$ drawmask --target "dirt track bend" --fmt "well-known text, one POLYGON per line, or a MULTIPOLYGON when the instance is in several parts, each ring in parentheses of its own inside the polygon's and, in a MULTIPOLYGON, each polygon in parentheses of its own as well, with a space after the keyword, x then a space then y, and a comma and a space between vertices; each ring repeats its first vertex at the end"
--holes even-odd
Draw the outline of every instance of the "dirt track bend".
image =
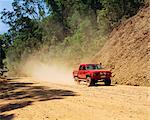
POLYGON ((118 85, 112 86, 108 86, 98 85, 95 87, 87 87, 84 85, 74 85, 56 84, 43 81, 39 82, 35 81, 30 78, 18 78, 14 79, 10 79, 8 83, 4 83, 6 84, 0 88, 0 120, 59 120, 150 120, 150 87, 128 86, 118 85))

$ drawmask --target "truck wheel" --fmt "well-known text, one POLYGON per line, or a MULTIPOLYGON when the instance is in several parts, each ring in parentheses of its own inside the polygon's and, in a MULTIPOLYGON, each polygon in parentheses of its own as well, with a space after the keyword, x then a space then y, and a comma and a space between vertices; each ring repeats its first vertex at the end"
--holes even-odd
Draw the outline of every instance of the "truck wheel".
POLYGON ((111 85, 111 80, 112 79, 108 78, 104 80, 105 85, 107 86, 111 85))
POLYGON ((93 87, 94 86, 96 85, 96 81, 94 79, 92 82, 93 87))
POLYGON ((78 84, 80 84, 80 79, 79 81, 78 77, 74 77, 74 81, 78 84))
POLYGON ((87 77, 86 79, 87 81, 87 85, 88 87, 92 85, 92 81, 91 77, 87 77))

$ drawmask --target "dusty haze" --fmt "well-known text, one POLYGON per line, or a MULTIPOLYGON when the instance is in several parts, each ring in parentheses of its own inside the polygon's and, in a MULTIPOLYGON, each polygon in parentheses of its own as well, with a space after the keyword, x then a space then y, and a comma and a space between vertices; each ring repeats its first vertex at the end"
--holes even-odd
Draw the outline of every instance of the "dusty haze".
POLYGON ((32 58, 28 59, 25 63, 24 61, 24 64, 22 68, 24 69, 21 70, 23 74, 27 75, 26 76, 34 78, 36 80, 44 81, 48 81, 53 83, 68 84, 74 84, 72 74, 72 69, 67 67, 66 66, 62 64, 57 62, 58 63, 54 63, 42 62, 40 60, 32 58))

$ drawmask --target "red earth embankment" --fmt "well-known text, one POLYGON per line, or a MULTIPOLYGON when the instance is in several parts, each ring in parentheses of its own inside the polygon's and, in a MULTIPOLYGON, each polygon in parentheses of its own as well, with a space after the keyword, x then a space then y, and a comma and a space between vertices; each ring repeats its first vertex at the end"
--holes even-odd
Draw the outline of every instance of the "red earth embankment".
POLYGON ((150 85, 150 60, 149 62, 150 56, 150 6, 147 5, 139 11, 137 15, 136 15, 124 22, 118 27, 114 29, 112 33, 110 35, 109 39, 100 52, 94 57, 93 61, 96 62, 101 62, 106 66, 110 66, 112 70, 113 74, 113 82, 121 84, 134 85, 143 85, 145 86, 150 85))

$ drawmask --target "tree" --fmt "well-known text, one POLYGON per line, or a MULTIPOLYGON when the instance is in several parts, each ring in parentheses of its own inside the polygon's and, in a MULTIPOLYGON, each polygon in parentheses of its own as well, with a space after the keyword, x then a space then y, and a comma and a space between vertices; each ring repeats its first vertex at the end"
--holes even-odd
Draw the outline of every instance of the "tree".
POLYGON ((38 13, 42 9, 42 4, 40 4, 40 1, 34 0, 14 0, 13 4, 12 2, 13 10, 14 11, 8 11, 5 9, 0 13, 2 14, 1 18, 5 24, 8 24, 10 28, 7 34, 4 35, 5 42, 6 40, 7 42, 7 55, 9 59, 11 59, 12 62, 14 59, 17 60, 21 59, 21 58, 25 52, 30 54, 33 49, 38 49, 39 47, 42 43, 42 28, 39 24, 41 17, 38 13), (38 7, 40 10, 37 10, 38 7))
POLYGON ((60 53, 59 50, 66 50, 66 56, 70 54, 74 57, 76 55, 74 51, 76 50, 80 51, 81 57, 84 52, 88 53, 87 52, 87 46, 94 45, 91 51, 89 48, 89 55, 92 50, 98 50, 100 47, 94 48, 98 45, 95 43, 105 43, 99 40, 104 36, 106 37, 112 30, 116 26, 125 18, 125 19, 135 14, 143 3, 144 0, 14 0, 12 4, 13 10, 8 12, 5 8, 1 13, 1 18, 4 23, 9 25, 10 28, 7 33, 3 35, 3 44, 6 46, 3 48, 6 52, 8 61, 11 63, 16 62, 16 63, 22 59, 20 58, 25 58, 29 55, 35 51, 40 50, 40 48, 46 45, 46 50, 52 52, 53 52, 54 57, 56 53, 60 53))
POLYGON ((7 58, 6 57, 5 53, 3 49, 3 38, 1 34, 0 36, 0 68, 3 68, 4 64, 3 63, 3 59, 7 58))

